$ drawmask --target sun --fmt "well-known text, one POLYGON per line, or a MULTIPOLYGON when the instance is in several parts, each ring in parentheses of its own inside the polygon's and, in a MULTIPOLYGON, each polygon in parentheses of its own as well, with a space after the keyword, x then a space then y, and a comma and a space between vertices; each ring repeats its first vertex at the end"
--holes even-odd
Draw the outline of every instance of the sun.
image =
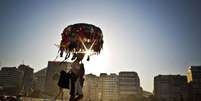
MULTIPOLYGON (((109 68, 108 64, 109 66, 109 61, 110 57, 108 52, 106 48, 104 48, 104 50, 97 56, 98 55, 94 55, 90 56, 90 61, 87 61, 87 59, 83 59, 84 61, 82 62, 84 62, 86 74, 92 73, 93 74, 99 75, 101 73, 107 73, 109 69, 108 66, 109 68)), ((88 50, 84 52, 86 53, 85 58, 89 57, 87 56, 94 53, 92 50, 88 50)))

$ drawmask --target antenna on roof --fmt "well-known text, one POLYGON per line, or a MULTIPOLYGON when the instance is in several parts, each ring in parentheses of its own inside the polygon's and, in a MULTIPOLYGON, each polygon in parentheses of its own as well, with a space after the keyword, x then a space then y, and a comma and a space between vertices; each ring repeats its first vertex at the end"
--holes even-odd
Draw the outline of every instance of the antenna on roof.
POLYGON ((24 65, 24 60, 22 60, 22 64, 24 65))

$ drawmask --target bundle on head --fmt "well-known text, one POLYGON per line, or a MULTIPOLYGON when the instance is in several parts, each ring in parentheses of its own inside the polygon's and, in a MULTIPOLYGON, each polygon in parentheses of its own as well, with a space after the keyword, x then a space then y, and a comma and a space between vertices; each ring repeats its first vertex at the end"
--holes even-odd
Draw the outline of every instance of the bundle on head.
POLYGON ((67 26, 63 31, 61 35, 62 37, 62 39, 60 45, 60 55, 62 58, 64 51, 66 54, 67 59, 70 55, 70 53, 75 53, 73 54, 81 53, 91 55, 95 54, 99 54, 101 50, 103 47, 103 36, 102 32, 100 28, 95 26, 95 25, 83 23, 77 23, 79 24, 75 24, 67 26))

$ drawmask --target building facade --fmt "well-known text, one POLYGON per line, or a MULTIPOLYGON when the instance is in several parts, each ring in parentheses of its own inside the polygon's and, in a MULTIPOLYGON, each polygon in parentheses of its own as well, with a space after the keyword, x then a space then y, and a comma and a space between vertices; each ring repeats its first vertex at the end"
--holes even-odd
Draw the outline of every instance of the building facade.
POLYGON ((186 76, 176 75, 159 75, 155 77, 154 78, 154 96, 156 97, 157 101, 188 101, 187 84, 187 78, 186 76))
POLYGON ((42 92, 44 92, 44 89, 46 77, 47 68, 45 68, 35 73, 34 74, 34 88, 33 86, 34 90, 42 92))
POLYGON ((130 72, 124 71, 126 72, 120 72, 119 75, 119 94, 120 100, 126 99, 128 96, 133 96, 141 93, 140 80, 138 74, 135 72, 130 72))
POLYGON ((44 89, 45 89, 44 91, 47 95, 52 96, 54 96, 58 93, 59 89, 58 85, 57 84, 59 79, 60 73, 61 70, 68 71, 70 69, 71 65, 71 63, 67 62, 51 61, 49 61, 48 64, 46 74, 45 85, 44 89))
POLYGON ((21 92, 22 84, 23 72, 19 71, 16 67, 3 67, 0 72, 0 85, 1 87, 0 94, 11 95, 17 95, 21 92))
POLYGON ((99 79, 99 88, 98 86, 99 90, 99 94, 98 92, 99 96, 99 100, 102 101, 118 101, 119 99, 119 89, 118 80, 119 82, 118 77, 119 76, 113 73, 109 75, 108 75, 105 73, 101 73, 99 79))
POLYGON ((83 86, 84 98, 83 97, 84 101, 98 101, 98 77, 97 76, 92 74, 89 74, 85 76, 84 87, 83 86))
POLYGON ((103 82, 104 78, 106 78, 107 74, 108 73, 100 73, 99 79, 98 82, 98 98, 99 100, 97 101, 103 101, 103 94, 104 96, 103 92, 104 90, 103 89, 103 85, 104 87, 103 82))
POLYGON ((23 71, 22 85, 22 89, 24 94, 23 95, 27 96, 31 95, 31 94, 33 90, 33 68, 31 68, 31 67, 27 65, 22 64, 18 66, 18 71, 19 69, 22 73, 23 71))
POLYGON ((188 80, 189 94, 189 100, 194 101, 201 101, 201 66, 191 66, 188 68, 187 75, 188 80))

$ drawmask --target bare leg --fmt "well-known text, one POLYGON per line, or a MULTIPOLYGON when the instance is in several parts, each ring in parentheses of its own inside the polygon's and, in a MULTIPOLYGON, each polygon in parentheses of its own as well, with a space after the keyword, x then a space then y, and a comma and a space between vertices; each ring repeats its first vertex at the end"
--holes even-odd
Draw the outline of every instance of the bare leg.
POLYGON ((61 97, 61 101, 64 101, 63 96, 64 93, 62 89, 61 97))
POLYGON ((71 84, 70 93, 70 97, 69 101, 74 101, 75 95, 75 83, 77 78, 76 78, 75 74, 72 73, 71 76, 71 84))
POLYGON ((54 100, 56 100, 61 94, 62 100, 63 98, 63 90, 60 86, 59 91, 59 93, 55 96, 54 100))

